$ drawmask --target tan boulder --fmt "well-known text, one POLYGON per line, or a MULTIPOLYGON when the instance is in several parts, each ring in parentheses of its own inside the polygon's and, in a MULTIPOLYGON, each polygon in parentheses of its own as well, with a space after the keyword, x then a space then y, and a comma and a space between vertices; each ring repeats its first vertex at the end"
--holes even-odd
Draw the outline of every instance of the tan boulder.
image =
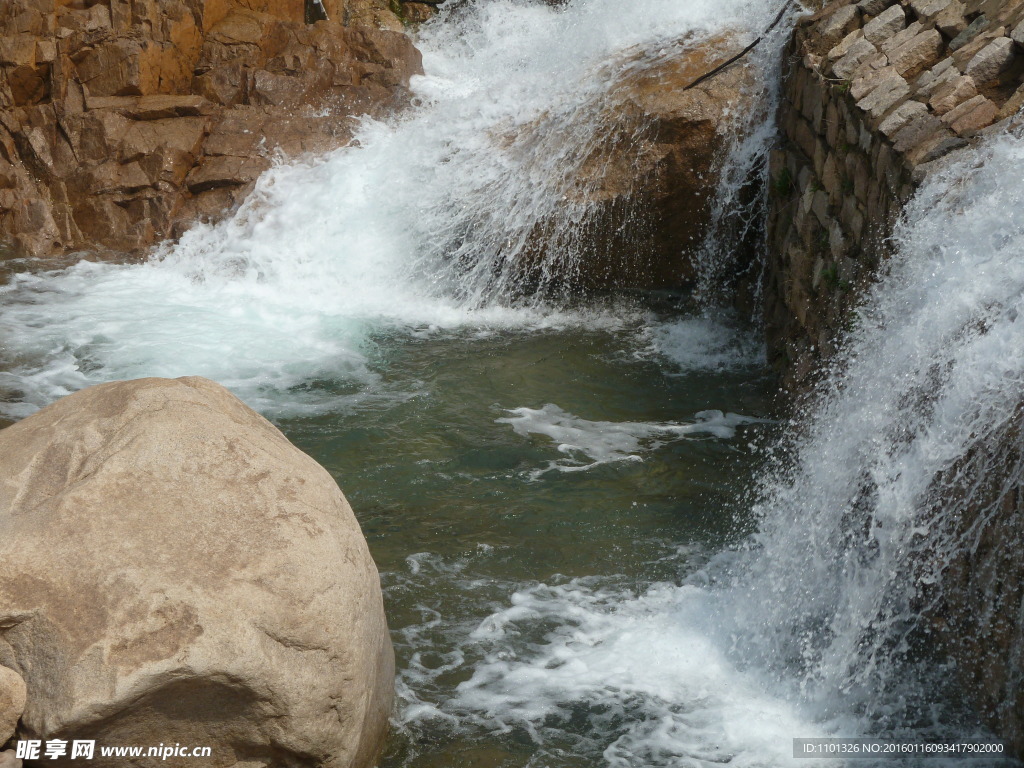
MULTIPOLYGON (((197 377, 174 380, 152 379, 104 384, 72 395, 0 432, 0 520, 6 535, 0 569, 0 662, 23 675, 29 694, 19 733, 28 738, 95 739, 98 745, 186 744, 212 747, 211 766, 315 766, 367 768, 374 763, 384 738, 393 695, 393 655, 384 617, 378 575, 352 511, 331 476, 266 421, 217 384, 197 377)), ((94 765, 124 765, 99 758, 94 765)))

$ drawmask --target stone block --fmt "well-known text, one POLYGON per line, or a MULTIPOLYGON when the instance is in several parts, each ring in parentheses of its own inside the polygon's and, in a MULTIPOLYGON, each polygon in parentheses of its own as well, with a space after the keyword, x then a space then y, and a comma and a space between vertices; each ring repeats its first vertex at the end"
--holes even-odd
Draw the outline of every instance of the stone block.
POLYGON ((906 101, 898 107, 883 120, 878 128, 881 133, 890 139, 910 121, 928 112, 927 105, 917 101, 906 101))
POLYGON ((872 119, 878 120, 891 108, 910 95, 910 86, 903 77, 894 72, 889 76, 882 80, 867 96, 857 103, 858 108, 868 113, 872 119))
POLYGON ((811 205, 811 209, 822 228, 826 228, 830 225, 831 221, 829 202, 827 193, 822 189, 818 189, 813 194, 811 205))
POLYGON ((988 27, 989 22, 988 18, 983 15, 977 18, 972 22, 950 42, 948 47, 950 52, 954 52, 965 46, 984 30, 988 27))
POLYGON ((925 30, 925 26, 918 21, 915 21, 907 27, 879 46, 880 50, 887 55, 901 46, 925 30))
POLYGON ((1006 119, 1018 113, 1024 106, 1024 84, 1017 89, 1017 90, 1001 108, 998 116, 1000 120, 1006 119))
POLYGON ((808 123, 801 118, 796 119, 795 131, 792 137, 794 141, 809 161, 813 161, 817 145, 817 139, 815 134, 808 123))
POLYGON ((994 80, 1012 64, 1015 56, 1014 43, 1009 37, 999 37, 988 44, 971 59, 964 69, 964 74, 970 76, 980 85, 994 80))
POLYGON ((927 112, 915 116, 893 136, 895 149, 899 152, 905 153, 924 142, 933 136, 944 131, 945 127, 939 118, 927 112))
POLYGON ((887 53, 890 62, 902 76, 931 66, 936 62, 942 53, 944 44, 941 34, 935 29, 928 29, 919 33, 896 48, 890 49, 887 53))
POLYGON ((897 4, 892 6, 868 22, 863 28, 863 36, 870 42, 878 46, 894 36, 906 27, 906 17, 902 6, 897 4))
POLYGON ((930 69, 922 73, 915 81, 915 94, 920 97, 929 98, 940 88, 956 80, 961 74, 951 57, 947 57, 930 69))
POLYGON ((967 141, 961 137, 950 135, 938 136, 915 149, 908 156, 908 161, 916 167, 938 160, 954 150, 967 146, 967 141))
POLYGON ((950 126, 954 132, 961 136, 973 133, 991 124, 997 117, 1000 109, 989 99, 982 95, 978 95, 966 101, 947 113, 941 118, 943 123, 950 126))
POLYGON ((841 6, 829 16, 818 23, 815 34, 827 45, 833 45, 853 30, 858 21, 858 13, 855 4, 841 6))
POLYGON ((878 49, 871 43, 862 37, 852 44, 846 54, 833 64, 833 75, 840 80, 850 79, 856 71, 864 62, 877 55, 878 49))
POLYGON ((971 76, 965 75, 937 90, 929 102, 933 111, 940 116, 945 114, 964 102, 978 95, 974 80, 971 76))
POLYGON ((842 180, 838 165, 834 154, 829 153, 825 161, 821 179, 822 184, 829 196, 830 205, 838 205, 841 201, 843 197, 842 180))
POLYGON ((864 222, 864 214, 861 209, 855 198, 847 196, 843 202, 840 215, 842 223, 846 231, 855 242, 860 240, 863 232, 864 222))
POLYGON ((1021 46, 1024 46, 1024 21, 1022 21, 1014 28, 1010 36, 1012 40, 1021 46))
POLYGON ((827 57, 828 61, 834 61, 841 58, 847 54, 854 43, 864 38, 864 33, 862 29, 856 29, 843 38, 843 40, 828 52, 827 57))
POLYGON ((870 69, 859 73, 851 83, 850 94, 855 101, 860 101, 885 81, 894 77, 900 77, 898 73, 894 67, 887 66, 880 69, 870 69))
POLYGON ((967 28, 966 11, 963 3, 958 0, 952 0, 937 16, 935 20, 936 27, 941 31, 944 36, 950 39, 954 39, 967 28))
POLYGON ((834 100, 830 99, 826 109, 825 124, 826 132, 825 130, 826 140, 830 147, 834 148, 838 147, 839 142, 840 124, 839 112, 835 104, 834 100))
POLYGON ((858 7, 866 16, 875 16, 879 14, 887 8, 895 4, 898 0, 860 0, 858 7))
POLYGON ((927 24, 930 24, 935 21, 939 14, 952 4, 952 0, 911 0, 910 4, 920 20, 927 24))

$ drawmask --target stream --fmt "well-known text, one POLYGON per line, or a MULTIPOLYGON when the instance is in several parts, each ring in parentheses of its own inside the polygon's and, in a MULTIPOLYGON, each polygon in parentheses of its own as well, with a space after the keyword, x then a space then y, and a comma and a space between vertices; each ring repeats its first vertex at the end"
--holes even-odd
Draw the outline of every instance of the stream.
MULTIPOLYGON (((988 737, 952 684, 956 671, 928 645, 927 589, 969 541, 949 530, 970 508, 971 494, 952 494, 935 479, 990 437, 1013 434, 1008 422, 1024 393, 1023 263, 1024 151, 1020 138, 999 136, 925 185, 899 230, 891 272, 866 298, 842 366, 829 373, 815 406, 790 423, 772 412, 776 391, 755 326, 677 295, 585 298, 547 289, 586 269, 589 249, 579 238, 588 210, 570 194, 579 166, 606 129, 605 99, 620 74, 731 29, 755 37, 779 9, 761 0, 575 0, 557 7, 528 0, 480 0, 419 32, 427 74, 413 81, 416 108, 387 122, 364 121, 352 147, 273 167, 239 211, 218 225, 199 225, 140 264, 7 262, 0 293, 0 418, 16 420, 71 392, 102 381, 147 376, 203 375, 227 386, 329 470, 350 499, 380 570, 398 663, 398 703, 383 768, 625 768, 835 765, 835 760, 793 761, 793 738, 867 735, 916 740, 988 737), (530 293, 510 266, 528 251, 539 223, 561 234, 541 270, 541 291, 530 293)), ((727 161, 747 169, 772 136, 770 120, 727 161)), ((760 64, 773 67, 786 31, 783 24, 760 64)), ((705 248, 708 259, 729 249, 720 241, 705 248)))

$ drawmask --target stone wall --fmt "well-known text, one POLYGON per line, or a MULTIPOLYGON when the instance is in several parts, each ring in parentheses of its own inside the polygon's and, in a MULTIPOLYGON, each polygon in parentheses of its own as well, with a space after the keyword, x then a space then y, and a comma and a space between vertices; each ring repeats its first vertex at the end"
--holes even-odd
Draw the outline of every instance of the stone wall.
POLYGON ((196 219, 217 217, 241 200, 278 150, 290 155, 333 148, 349 139, 348 116, 389 110, 402 103, 410 75, 421 71, 420 57, 386 0, 325 0, 329 20, 308 24, 305 0, 7 0, 0 4, 0 236, 16 254, 42 255, 86 248, 134 253, 177 233, 196 219))
POLYGON ((1011 120, 1024 103, 1024 0, 839 0, 801 21, 791 42, 784 79, 780 145, 770 157, 769 253, 764 294, 770 359, 789 391, 806 391, 822 361, 835 350, 857 298, 887 253, 886 240, 908 197, 940 159, 998 122, 1011 120))

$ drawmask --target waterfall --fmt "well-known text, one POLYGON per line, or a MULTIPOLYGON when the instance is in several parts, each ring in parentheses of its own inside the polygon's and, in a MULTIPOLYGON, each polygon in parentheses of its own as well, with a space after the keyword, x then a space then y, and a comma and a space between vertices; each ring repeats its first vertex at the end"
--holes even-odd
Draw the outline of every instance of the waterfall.
MULTIPOLYGON (((761 524, 729 604, 737 624, 760 627, 740 643, 744 656, 800 682, 800 695, 816 701, 824 714, 858 711, 872 727, 884 730, 927 721, 936 729, 943 726, 933 684, 956 671, 927 654, 939 642, 934 623, 954 605, 975 613, 971 632, 985 632, 985 603, 968 607, 969 596, 943 594, 943 585, 959 558, 975 555, 994 525, 1012 533, 1003 505, 1024 480, 1020 458, 1020 406, 1024 392, 1024 262, 1024 180, 1019 171, 1024 160, 1024 141, 1005 134, 979 150, 969 149, 917 192, 894 236, 897 253, 858 312, 845 349, 822 387, 811 418, 796 427, 794 457, 764 479, 756 508, 761 524)), ((1019 614, 1004 617, 1019 624, 1019 614)))
POLYGON ((483 0, 455 9, 426 28, 420 38, 426 76, 414 79, 415 108, 386 122, 364 121, 351 145, 323 157, 280 164, 262 176, 248 201, 223 223, 195 226, 176 243, 163 245, 145 264, 119 265, 83 262, 60 274, 22 274, 1 288, 0 333, 6 341, 0 359, 3 413, 16 418, 83 386, 114 378, 195 374, 218 380, 264 411, 277 408, 330 410, 340 405, 309 382, 350 381, 357 388, 373 381, 365 363, 372 354, 371 331, 386 328, 520 327, 595 320, 592 312, 568 313, 572 302, 553 287, 586 272, 592 207, 587 187, 600 184, 600 172, 579 172, 600 146, 644 128, 621 123, 616 107, 616 85, 729 29, 757 35, 775 10, 764 0, 638 0, 626 10, 614 0, 581 0, 557 7, 535 0, 483 0))

